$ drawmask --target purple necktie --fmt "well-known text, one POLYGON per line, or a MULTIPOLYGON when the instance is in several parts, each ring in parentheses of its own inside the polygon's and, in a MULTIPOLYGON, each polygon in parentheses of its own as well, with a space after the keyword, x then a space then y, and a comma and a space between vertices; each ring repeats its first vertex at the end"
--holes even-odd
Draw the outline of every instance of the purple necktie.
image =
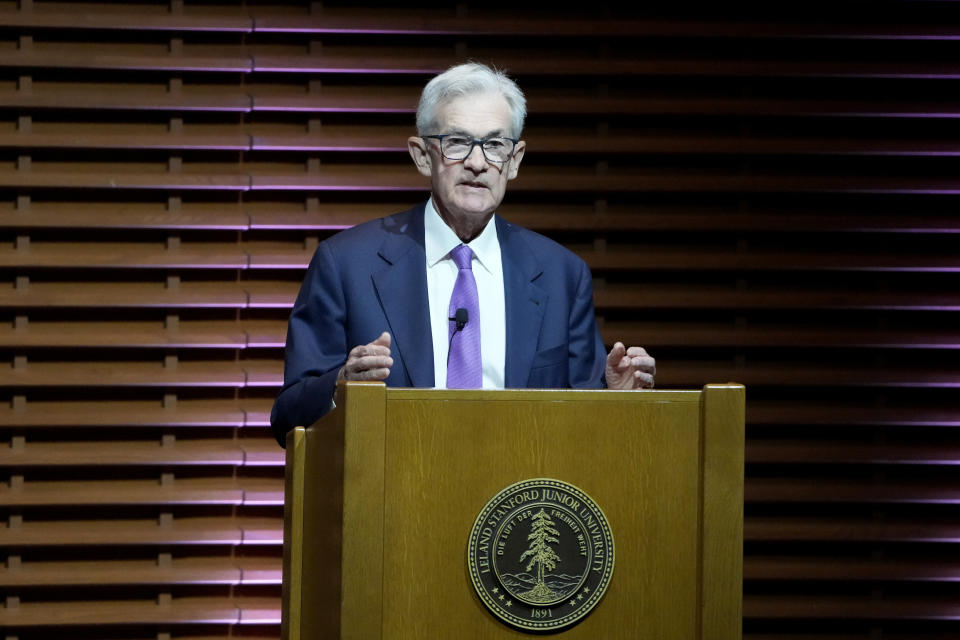
POLYGON ((471 263, 474 252, 467 246, 462 244, 451 251, 451 255, 458 268, 458 273, 449 306, 449 318, 455 318, 458 309, 465 309, 467 313, 467 323, 460 331, 456 331, 456 320, 450 320, 448 340, 452 340, 448 357, 447 379, 446 388, 482 388, 482 366, 478 293, 471 263))

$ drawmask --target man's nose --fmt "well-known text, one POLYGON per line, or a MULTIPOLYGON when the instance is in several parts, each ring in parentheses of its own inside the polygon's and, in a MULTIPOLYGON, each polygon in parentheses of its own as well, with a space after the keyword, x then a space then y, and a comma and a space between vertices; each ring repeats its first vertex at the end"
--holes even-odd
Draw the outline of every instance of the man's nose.
POLYGON ((468 155, 464 160, 464 163, 466 167, 474 171, 481 171, 487 169, 487 162, 482 150, 481 146, 478 144, 473 146, 468 155))

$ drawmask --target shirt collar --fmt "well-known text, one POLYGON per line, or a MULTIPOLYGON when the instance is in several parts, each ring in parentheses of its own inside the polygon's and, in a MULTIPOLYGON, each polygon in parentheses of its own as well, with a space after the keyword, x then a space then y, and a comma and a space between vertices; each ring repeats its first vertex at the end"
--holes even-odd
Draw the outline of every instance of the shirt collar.
MULTIPOLYGON (((427 266, 432 267, 444 258, 448 258, 451 250, 462 243, 458 236, 441 218, 434 205, 431 196, 426 205, 424 215, 425 250, 427 259, 427 266)), ((494 273, 494 264, 500 258, 499 251, 499 244, 495 222, 492 216, 481 233, 468 244, 482 267, 490 273, 494 273)))

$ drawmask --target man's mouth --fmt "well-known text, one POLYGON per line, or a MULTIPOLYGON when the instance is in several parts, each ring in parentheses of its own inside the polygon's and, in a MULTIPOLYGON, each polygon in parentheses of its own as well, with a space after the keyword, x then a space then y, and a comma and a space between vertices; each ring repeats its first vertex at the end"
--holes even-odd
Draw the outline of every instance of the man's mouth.
POLYGON ((470 187, 475 188, 479 188, 486 189, 487 185, 484 184, 479 182, 473 182, 467 181, 469 182, 462 182, 461 185, 470 187))

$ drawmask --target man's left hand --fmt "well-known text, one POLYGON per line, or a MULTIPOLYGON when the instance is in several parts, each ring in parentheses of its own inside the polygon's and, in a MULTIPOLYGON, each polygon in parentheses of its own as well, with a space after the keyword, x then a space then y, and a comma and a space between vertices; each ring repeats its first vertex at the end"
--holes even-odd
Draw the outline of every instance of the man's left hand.
POLYGON ((656 369, 655 359, 648 354, 644 348, 634 346, 626 348, 622 342, 616 342, 607 357, 606 366, 606 384, 609 389, 625 390, 643 388, 653 388, 656 369))

